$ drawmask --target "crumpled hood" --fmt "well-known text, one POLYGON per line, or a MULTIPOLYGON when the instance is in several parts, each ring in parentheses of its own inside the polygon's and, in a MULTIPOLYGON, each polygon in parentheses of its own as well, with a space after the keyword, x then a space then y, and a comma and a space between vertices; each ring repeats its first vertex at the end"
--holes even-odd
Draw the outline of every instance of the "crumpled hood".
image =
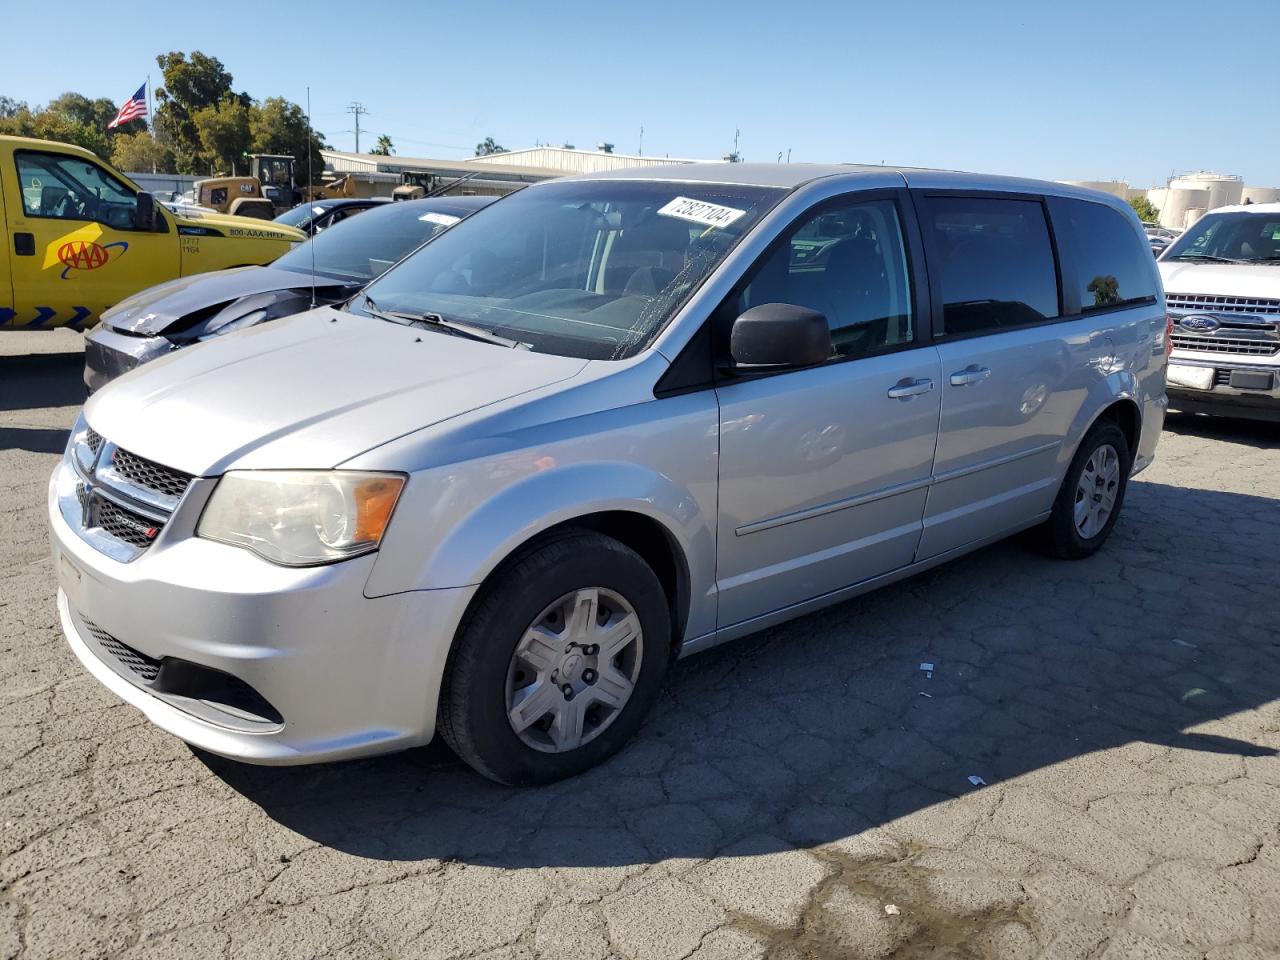
POLYGON ((321 307, 286 319, 236 332, 171 354, 128 373, 91 397, 84 410, 89 424, 104 437, 145 458, 196 475, 217 475, 232 467, 250 469, 329 468, 392 439, 467 412, 577 375, 588 361, 509 348, 321 307))
MULTIPOLYGON (((250 295, 310 287, 310 275, 274 267, 248 266, 186 276, 147 289, 124 300, 102 316, 103 325, 120 331, 137 335, 158 335, 197 311, 203 311, 250 295)), ((317 289, 326 289, 343 285, 329 278, 317 276, 317 289)))
POLYGON ((1172 261, 1159 261, 1158 265, 1166 294, 1203 294, 1221 296, 1280 299, 1280 264, 1227 264, 1172 261))

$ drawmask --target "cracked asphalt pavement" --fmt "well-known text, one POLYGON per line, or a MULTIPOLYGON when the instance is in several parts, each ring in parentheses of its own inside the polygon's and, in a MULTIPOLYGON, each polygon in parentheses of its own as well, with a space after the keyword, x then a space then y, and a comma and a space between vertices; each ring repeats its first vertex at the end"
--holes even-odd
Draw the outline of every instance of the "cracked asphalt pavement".
POLYGON ((0 957, 422 958, 697 960, 906 957, 1256 959, 1280 954, 1280 426, 1171 417, 1154 465, 1134 482, 1111 542, 1090 561, 1046 560, 1015 539, 914 579, 677 664, 650 720, 624 753, 592 773, 548 788, 512 791, 480 779, 437 746, 374 760, 292 769, 252 768, 198 753, 148 724, 84 673, 58 632, 44 516, 44 488, 82 398, 76 334, 0 334, 0 957))

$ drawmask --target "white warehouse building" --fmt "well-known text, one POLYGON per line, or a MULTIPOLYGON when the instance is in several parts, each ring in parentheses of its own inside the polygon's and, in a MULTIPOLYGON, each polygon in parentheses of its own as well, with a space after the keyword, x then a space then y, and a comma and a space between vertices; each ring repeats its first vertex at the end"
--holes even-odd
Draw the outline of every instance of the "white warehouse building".
POLYGON ((603 172, 633 167, 676 165, 707 161, 666 157, 620 154, 613 152, 613 144, 600 143, 595 150, 578 149, 571 146, 539 146, 470 158, 465 163, 500 167, 515 166, 553 170, 563 175, 603 172))

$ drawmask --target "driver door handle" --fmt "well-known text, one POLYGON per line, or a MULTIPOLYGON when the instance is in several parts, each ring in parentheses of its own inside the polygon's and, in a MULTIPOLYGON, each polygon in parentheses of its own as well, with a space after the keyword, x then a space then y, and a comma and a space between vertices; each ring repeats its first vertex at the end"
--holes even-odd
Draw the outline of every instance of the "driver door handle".
POLYGON ((920 395, 931 392, 934 386, 933 379, 922 379, 904 378, 887 390, 887 396, 892 399, 906 400, 914 396, 920 395))
POLYGON ((974 384, 986 379, 991 375, 990 369, 983 366, 971 365, 963 370, 950 375, 949 381, 952 386, 964 386, 974 384))

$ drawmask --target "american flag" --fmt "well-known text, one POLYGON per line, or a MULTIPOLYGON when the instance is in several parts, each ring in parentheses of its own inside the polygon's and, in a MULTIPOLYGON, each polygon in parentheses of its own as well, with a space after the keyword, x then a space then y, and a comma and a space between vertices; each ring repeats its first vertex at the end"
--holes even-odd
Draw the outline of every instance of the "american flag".
POLYGON ((144 83, 135 93, 132 97, 123 104, 115 118, 108 125, 107 129, 113 129, 123 124, 138 118, 147 116, 146 84, 144 83))

